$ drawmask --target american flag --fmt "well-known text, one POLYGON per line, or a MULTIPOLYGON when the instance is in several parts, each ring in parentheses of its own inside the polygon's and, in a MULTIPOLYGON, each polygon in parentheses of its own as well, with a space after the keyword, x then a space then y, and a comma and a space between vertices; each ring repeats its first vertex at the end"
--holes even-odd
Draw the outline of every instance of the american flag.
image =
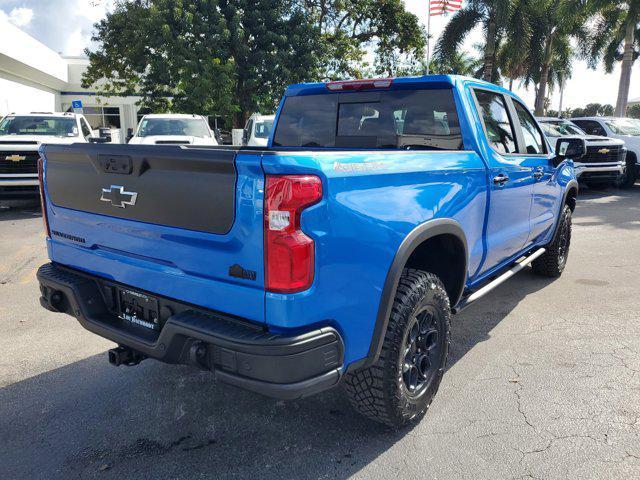
POLYGON ((462 0, 430 0, 430 16, 436 16, 455 11, 461 9, 462 5, 462 0))

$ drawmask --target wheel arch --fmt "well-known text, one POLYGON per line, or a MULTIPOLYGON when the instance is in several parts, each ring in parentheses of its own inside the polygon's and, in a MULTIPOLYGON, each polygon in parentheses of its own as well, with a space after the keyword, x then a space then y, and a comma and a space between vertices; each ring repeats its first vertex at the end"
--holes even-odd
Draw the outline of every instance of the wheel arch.
POLYGON ((567 183, 563 197, 563 201, 561 207, 562 212, 562 208, 565 204, 569 205, 572 212, 575 210, 576 206, 577 197, 579 190, 579 186, 578 182, 574 178, 567 183))
POLYGON ((445 279, 441 278, 449 295, 452 306, 457 304, 462 295, 467 275, 468 247, 465 233, 460 224, 452 219, 436 219, 425 222, 413 229, 405 238, 399 247, 387 274, 379 306, 374 330, 368 354, 366 358, 351 365, 349 370, 367 367, 374 363, 379 357, 400 277, 404 268, 408 266, 420 269, 435 267, 436 271, 430 271, 438 276, 442 275, 445 279), (429 247, 446 245, 448 250, 445 255, 429 255, 429 247), (454 271, 444 274, 447 266, 454 271), (450 260, 453 260, 454 269, 451 268, 450 260))

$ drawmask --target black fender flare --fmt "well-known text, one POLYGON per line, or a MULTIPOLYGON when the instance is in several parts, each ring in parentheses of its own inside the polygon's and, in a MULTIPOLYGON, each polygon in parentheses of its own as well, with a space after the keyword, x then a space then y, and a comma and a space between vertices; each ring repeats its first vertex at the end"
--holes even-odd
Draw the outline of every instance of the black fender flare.
MULTIPOLYGON (((579 192, 579 182, 575 179, 571 179, 567 184, 564 190, 562 200, 556 220, 554 227, 553 234, 549 243, 550 245, 554 241, 558 233, 558 227, 559 227, 564 205, 568 204, 568 197, 571 190, 575 190, 576 196, 579 192)), ((575 204, 573 207, 569 205, 573 213, 575 208, 575 204)))
POLYGON ((400 245, 389 268, 382 293, 370 346, 367 357, 350 365, 349 371, 367 367, 376 362, 380 354, 400 277, 408 259, 417 247, 425 241, 438 235, 449 234, 459 238, 464 248, 464 276, 456 298, 450 298, 451 305, 457 304, 462 295, 467 276, 468 254, 468 246, 465 233, 461 225, 455 220, 448 218, 441 218, 428 221, 417 226, 407 235, 400 245))
POLYGON ((571 179, 567 184, 564 190, 563 194, 563 198, 560 209, 560 214, 562 211, 562 207, 567 203, 567 199, 570 191, 575 188, 576 193, 576 197, 579 192, 579 184, 577 180, 575 179, 571 179))

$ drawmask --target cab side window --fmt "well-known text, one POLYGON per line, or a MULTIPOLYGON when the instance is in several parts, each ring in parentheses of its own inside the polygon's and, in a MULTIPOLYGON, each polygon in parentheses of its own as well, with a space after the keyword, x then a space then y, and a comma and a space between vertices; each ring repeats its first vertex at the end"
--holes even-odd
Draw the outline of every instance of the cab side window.
POLYGON ((581 128, 588 134, 591 135, 606 136, 606 132, 602 126, 596 121, 590 120, 571 120, 575 123, 581 128))
POLYGON ((244 138, 243 139, 244 142, 248 142, 250 140, 252 133, 253 124, 253 120, 248 120, 245 126, 245 128, 243 134, 244 138))
POLYGON ((80 122, 82 132, 83 136, 87 139, 90 137, 91 137, 92 132, 85 120, 81 119, 80 122))
POLYGON ((487 139, 492 148, 500 153, 517 153, 517 149, 513 124, 509 116, 503 96, 500 94, 483 90, 474 90, 475 95, 480 109, 480 113, 484 122, 487 139))
POLYGON ((526 108, 514 99, 513 102, 523 134, 526 151, 527 154, 542 154, 546 153, 545 145, 542 134, 531 114, 526 108))

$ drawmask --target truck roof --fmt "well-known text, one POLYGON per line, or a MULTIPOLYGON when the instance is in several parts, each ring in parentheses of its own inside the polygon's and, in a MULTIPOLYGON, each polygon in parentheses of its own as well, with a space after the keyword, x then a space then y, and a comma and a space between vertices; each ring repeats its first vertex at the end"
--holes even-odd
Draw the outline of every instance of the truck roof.
POLYGON ((577 119, 584 120, 637 120, 630 117, 625 117, 603 116, 599 116, 595 115, 597 116, 588 116, 576 117, 572 117, 571 120, 577 119))
POLYGON ((146 118, 165 118, 169 119, 190 118, 203 118, 203 116, 194 114, 182 114, 166 113, 163 113, 159 114, 147 114, 143 116, 146 118))
POLYGON ((5 116, 12 116, 16 117, 29 116, 53 117, 69 117, 74 118, 82 115, 83 114, 78 114, 71 112, 20 112, 22 113, 11 112, 5 116))
MULTIPOLYGON (((415 89, 426 86, 448 86, 452 87, 464 83, 472 83, 476 85, 483 85, 490 89, 498 91, 507 92, 513 96, 513 93, 495 84, 471 77, 456 75, 424 75, 422 76, 383 78, 374 78, 339 81, 308 83, 303 83, 291 85, 286 89, 285 94, 287 96, 333 92, 337 93, 348 90, 339 88, 339 85, 347 85, 376 83, 376 85, 362 89, 365 90, 409 89, 415 89)), ((349 92, 356 89, 348 88, 349 92)))

